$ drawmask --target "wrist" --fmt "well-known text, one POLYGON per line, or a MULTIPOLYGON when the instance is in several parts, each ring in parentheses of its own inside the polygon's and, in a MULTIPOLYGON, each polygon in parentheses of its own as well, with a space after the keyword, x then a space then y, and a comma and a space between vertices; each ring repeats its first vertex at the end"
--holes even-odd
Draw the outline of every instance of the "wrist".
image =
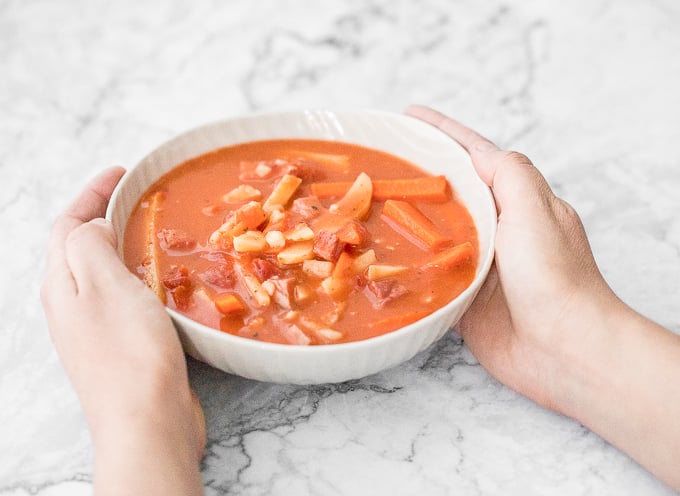
POLYGON ((171 404, 155 403, 146 407, 124 411, 113 421, 108 421, 92 428, 94 452, 94 482, 96 494, 124 494, 123 490, 135 489, 129 494, 200 494, 202 485, 200 475, 197 442, 191 410, 171 404))
POLYGON ((615 365, 623 331, 622 322, 629 317, 630 309, 610 291, 607 290, 595 295, 591 294, 581 294, 570 313, 574 317, 565 323, 561 331, 569 336, 560 343, 560 349, 552 366, 552 384, 550 397, 551 401, 550 408, 582 422, 594 404, 600 400, 602 391, 611 389, 612 369, 615 365))

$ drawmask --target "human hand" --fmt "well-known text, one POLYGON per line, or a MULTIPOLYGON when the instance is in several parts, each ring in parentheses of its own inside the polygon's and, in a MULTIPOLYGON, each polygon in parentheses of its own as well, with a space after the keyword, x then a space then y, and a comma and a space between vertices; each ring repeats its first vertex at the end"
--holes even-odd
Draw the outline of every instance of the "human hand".
POLYGON ((575 418, 629 455, 674 489, 680 491, 680 472, 676 463, 680 456, 680 396, 676 393, 680 379, 680 337, 636 312, 616 297, 597 268, 581 221, 572 207, 554 195, 544 178, 525 155, 501 150, 488 140, 454 120, 426 107, 412 106, 406 113, 437 127, 460 143, 468 152, 479 175, 493 192, 498 210, 498 221, 494 265, 479 294, 457 326, 467 345, 483 366, 500 381, 540 404, 575 418))
POLYGON ((582 223, 572 207, 554 195, 544 178, 527 157, 519 153, 501 150, 490 141, 454 120, 426 107, 412 106, 406 113, 434 125, 453 138, 467 150, 480 177, 492 190, 498 210, 498 222, 494 265, 479 294, 457 327, 469 348, 487 370, 500 381, 544 406, 564 412, 569 406, 564 404, 565 368, 575 363, 572 358, 587 346, 594 315, 604 309, 614 310, 622 304, 607 285, 596 266, 582 223))
POLYGON ((170 319, 159 300, 140 280, 128 271, 116 254, 117 239, 111 225, 102 218, 113 190, 124 172, 123 168, 111 168, 98 175, 55 222, 49 243, 47 269, 41 296, 52 339, 66 371, 78 395, 92 435, 95 454, 95 488, 114 493, 161 494, 191 494, 201 487, 198 466, 205 444, 205 426, 200 405, 189 387, 186 364, 179 339, 170 319))

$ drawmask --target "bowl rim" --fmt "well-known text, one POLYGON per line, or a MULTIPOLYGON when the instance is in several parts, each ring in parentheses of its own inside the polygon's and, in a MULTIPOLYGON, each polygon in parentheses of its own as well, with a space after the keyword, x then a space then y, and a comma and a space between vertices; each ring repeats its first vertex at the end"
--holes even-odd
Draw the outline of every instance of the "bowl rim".
MULTIPOLYGON (((191 327, 193 331, 212 339, 258 351, 272 351, 285 354, 300 354, 307 355, 323 353, 342 353, 369 346, 376 346, 398 340, 405 334, 416 332, 418 328, 440 318, 458 301, 469 297, 467 307, 471 304, 476 294, 484 283, 494 260, 497 228, 497 210, 491 188, 484 183, 474 168, 469 153, 454 139, 436 127, 418 119, 402 113, 375 109, 354 109, 338 110, 311 107, 302 109, 270 112, 266 111, 257 111, 215 120, 185 130, 157 145, 128 169, 113 191, 106 213, 106 218, 111 221, 113 213, 113 206, 131 175, 132 171, 158 151, 191 134, 199 133, 210 128, 240 121, 268 118, 281 118, 298 116, 304 114, 319 114, 336 116, 344 118, 356 115, 373 116, 400 121, 408 125, 421 127, 450 141, 450 144, 459 149, 464 157, 466 167, 470 167, 484 191, 487 201, 486 213, 491 229, 489 233, 489 248, 480 260, 473 280, 460 294, 431 313, 406 326, 370 338, 340 343, 321 344, 310 346, 260 341, 223 332, 192 319, 171 308, 164 306, 167 313, 184 328, 191 327)), ((223 146, 231 146, 245 141, 229 143, 223 146)), ((304 139, 330 139, 309 137, 304 139)))

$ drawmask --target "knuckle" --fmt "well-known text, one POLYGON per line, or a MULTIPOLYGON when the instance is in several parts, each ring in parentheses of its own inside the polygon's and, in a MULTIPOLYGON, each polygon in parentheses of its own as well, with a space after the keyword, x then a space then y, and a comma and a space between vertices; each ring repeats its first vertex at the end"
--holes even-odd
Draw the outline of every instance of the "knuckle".
POLYGON ((533 165, 532 161, 524 154, 520 152, 509 150, 511 151, 506 151, 506 159, 510 160, 519 164, 528 165, 534 166, 533 165))

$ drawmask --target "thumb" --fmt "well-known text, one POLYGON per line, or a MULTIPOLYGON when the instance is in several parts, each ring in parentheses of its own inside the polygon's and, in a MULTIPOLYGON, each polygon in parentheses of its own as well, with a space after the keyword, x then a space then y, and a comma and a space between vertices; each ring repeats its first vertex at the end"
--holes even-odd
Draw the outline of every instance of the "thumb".
POLYGON ((102 218, 95 218, 81 225, 71 232, 66 241, 66 258, 76 283, 78 293, 116 286, 120 280, 129 278, 131 274, 124 265, 117 253, 117 237, 110 222, 102 218))
POLYGON ((480 176, 490 187, 493 193, 499 215, 510 208, 524 214, 529 210, 538 207, 543 207, 555 197, 544 177, 527 156, 518 152, 499 149, 494 145, 480 142, 470 149, 470 155, 474 165, 480 176))

